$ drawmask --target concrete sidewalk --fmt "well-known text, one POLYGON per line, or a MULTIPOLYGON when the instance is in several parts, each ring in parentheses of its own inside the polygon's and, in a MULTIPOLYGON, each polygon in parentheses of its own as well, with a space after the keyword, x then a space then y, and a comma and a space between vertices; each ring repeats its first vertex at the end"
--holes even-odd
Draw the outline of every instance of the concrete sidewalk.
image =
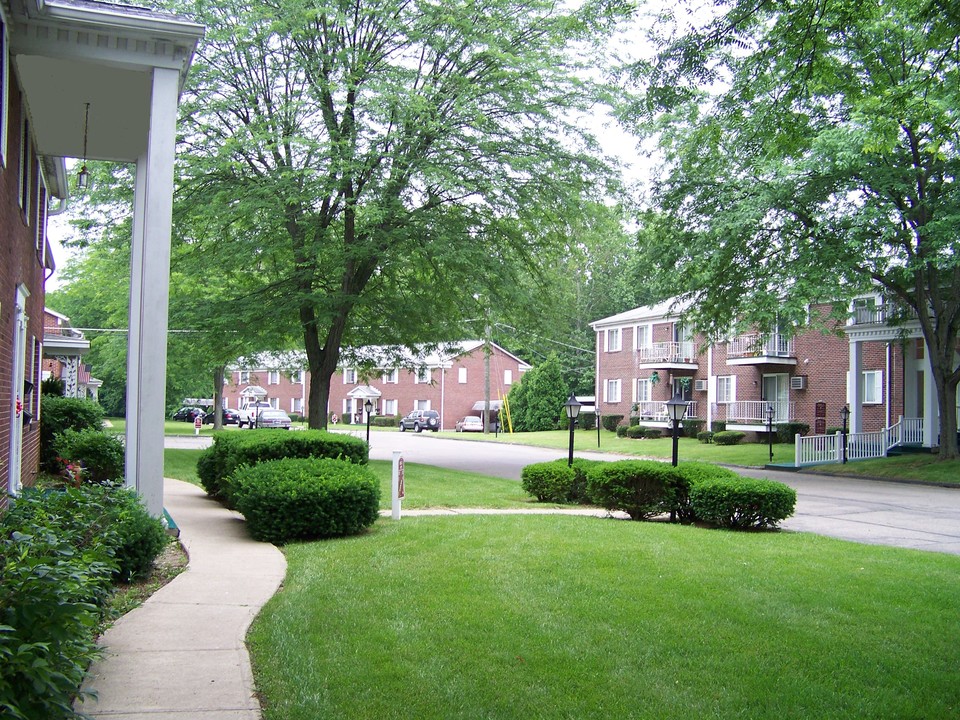
POLYGON ((272 545, 251 541, 241 517, 208 498, 202 489, 188 483, 167 479, 164 488, 164 504, 181 531, 181 541, 189 556, 188 569, 148 599, 145 604, 119 619, 101 639, 106 653, 90 670, 85 688, 96 691, 99 699, 78 704, 78 709, 94 717, 115 720, 154 720, 158 718, 208 720, 255 720, 261 717, 245 642, 246 631, 262 606, 279 588, 287 569, 283 554, 272 545))

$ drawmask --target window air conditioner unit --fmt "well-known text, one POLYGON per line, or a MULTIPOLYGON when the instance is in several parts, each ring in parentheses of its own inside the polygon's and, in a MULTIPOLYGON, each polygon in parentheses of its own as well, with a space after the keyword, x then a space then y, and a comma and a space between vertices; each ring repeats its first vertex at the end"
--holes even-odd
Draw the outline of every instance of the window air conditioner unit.
POLYGON ((694 389, 697 391, 707 391, 708 388, 706 379, 696 379, 694 385, 694 389))
POLYGON ((795 376, 790 378, 790 390, 805 390, 807 387, 807 376, 803 375, 795 376))

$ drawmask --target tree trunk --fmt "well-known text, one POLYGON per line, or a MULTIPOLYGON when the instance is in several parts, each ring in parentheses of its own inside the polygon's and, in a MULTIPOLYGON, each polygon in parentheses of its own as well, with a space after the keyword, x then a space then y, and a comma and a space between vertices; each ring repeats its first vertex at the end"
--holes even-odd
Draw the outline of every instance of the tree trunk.
POLYGON ((214 430, 217 431, 223 429, 223 390, 225 374, 225 365, 220 365, 215 368, 213 372, 213 382, 214 386, 213 391, 214 413, 214 430))
MULTIPOLYGON (((950 381, 936 357, 931 364, 937 392, 940 418, 940 439, 938 456, 941 461, 959 458, 957 436, 957 411, 956 402, 958 382, 954 379, 950 381)), ((952 366, 952 347, 950 361, 952 366)))

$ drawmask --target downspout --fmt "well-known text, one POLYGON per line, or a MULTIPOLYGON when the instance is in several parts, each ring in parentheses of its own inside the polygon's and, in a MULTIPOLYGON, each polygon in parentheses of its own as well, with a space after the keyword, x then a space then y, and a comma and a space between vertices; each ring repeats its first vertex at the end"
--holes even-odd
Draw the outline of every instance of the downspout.
POLYGON ((885 399, 886 409, 886 423, 885 427, 891 427, 891 409, 891 394, 893 385, 891 378, 891 358, 892 360, 891 342, 886 342, 886 371, 885 375, 886 387, 885 399))

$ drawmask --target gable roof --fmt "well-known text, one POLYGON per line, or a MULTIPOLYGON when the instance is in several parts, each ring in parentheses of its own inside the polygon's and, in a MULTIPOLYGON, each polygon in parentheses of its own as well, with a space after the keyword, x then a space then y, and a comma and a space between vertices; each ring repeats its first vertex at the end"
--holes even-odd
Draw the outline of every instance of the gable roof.
POLYGON ((678 298, 671 298, 654 305, 643 306, 595 321, 589 324, 595 331, 605 328, 619 326, 648 321, 663 320, 675 320, 691 305, 690 301, 678 298))

